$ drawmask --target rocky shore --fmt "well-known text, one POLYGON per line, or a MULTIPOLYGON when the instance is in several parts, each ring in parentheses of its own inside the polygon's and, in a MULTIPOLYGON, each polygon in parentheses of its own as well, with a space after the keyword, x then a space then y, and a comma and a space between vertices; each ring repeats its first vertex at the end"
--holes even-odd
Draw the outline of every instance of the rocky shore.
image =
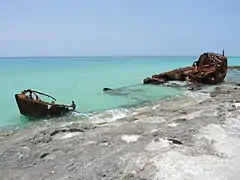
POLYGON ((217 88, 209 94, 202 95, 199 99, 194 96, 186 98, 183 97, 164 102, 155 103, 150 106, 138 108, 133 115, 118 120, 114 122, 104 123, 97 123, 83 122, 68 124, 61 126, 45 127, 34 129, 27 129, 11 134, 2 134, 0 137, 0 179, 7 180, 92 180, 113 180, 117 179, 136 180, 166 179, 177 180, 193 180, 197 179, 212 180, 216 179, 221 180, 234 180, 239 179, 240 169, 240 117, 239 113, 240 101, 240 88, 223 86, 217 88))

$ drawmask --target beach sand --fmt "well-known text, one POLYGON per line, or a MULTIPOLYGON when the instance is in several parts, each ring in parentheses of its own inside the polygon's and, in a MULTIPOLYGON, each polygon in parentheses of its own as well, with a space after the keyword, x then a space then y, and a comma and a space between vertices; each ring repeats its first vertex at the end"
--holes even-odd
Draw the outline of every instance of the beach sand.
POLYGON ((234 180, 239 179, 240 168, 240 92, 238 87, 229 87, 223 86, 217 88, 209 94, 205 94, 198 99, 194 95, 191 100, 181 97, 163 102, 154 103, 147 108, 143 106, 138 108, 135 113, 127 117, 122 118, 112 122, 83 122, 68 124, 61 126, 56 126, 26 129, 12 134, 2 134, 0 138, 0 179, 9 180, 63 180, 67 179, 76 180, 122 179, 147 180, 151 179, 192 180, 198 179, 211 180, 234 180))

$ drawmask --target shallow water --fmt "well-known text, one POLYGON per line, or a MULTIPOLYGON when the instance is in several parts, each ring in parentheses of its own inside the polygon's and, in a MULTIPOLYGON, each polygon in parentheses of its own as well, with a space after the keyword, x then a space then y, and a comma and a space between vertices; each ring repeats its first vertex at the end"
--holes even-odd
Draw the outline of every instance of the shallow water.
MULTIPOLYGON (((1 96, 0 107, 0 126, 13 125, 24 125, 28 121, 20 115, 13 95, 23 90, 29 88, 47 93, 55 97, 59 103, 70 104, 73 99, 77 106, 77 111, 82 113, 82 115, 77 115, 79 120, 85 119, 89 112, 95 112, 96 116, 91 116, 90 120, 99 119, 103 120, 106 119, 110 121, 120 117, 126 116, 128 111, 131 106, 176 96, 187 90, 184 88, 176 88, 161 86, 143 85, 142 82, 143 79, 154 74, 185 66, 191 65, 197 57, 156 57, 152 58, 148 57, 144 58, 115 58, 105 57, 99 58, 95 57, 89 58, 18 58, 0 59, 0 69, 1 73, 0 80, 1 88, 0 92, 1 96), (101 91, 104 87, 117 88, 116 92, 112 94, 101 91)), ((228 74, 227 80, 240 80, 238 72, 234 71, 228 74)), ((228 58, 229 65, 239 65, 240 58, 228 58)))

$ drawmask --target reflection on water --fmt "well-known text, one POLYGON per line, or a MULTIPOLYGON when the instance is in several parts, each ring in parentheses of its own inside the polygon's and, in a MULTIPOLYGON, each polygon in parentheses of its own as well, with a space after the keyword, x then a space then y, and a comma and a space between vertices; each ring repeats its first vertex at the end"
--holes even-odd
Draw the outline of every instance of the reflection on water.
POLYGON ((226 81, 234 82, 238 82, 239 84, 240 80, 240 71, 238 70, 228 70, 228 75, 227 73, 226 81))

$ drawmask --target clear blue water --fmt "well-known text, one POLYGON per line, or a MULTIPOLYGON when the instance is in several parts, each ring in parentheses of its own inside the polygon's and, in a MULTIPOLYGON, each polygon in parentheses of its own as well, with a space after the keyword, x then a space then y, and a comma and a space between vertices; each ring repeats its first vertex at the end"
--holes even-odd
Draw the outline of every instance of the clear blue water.
MULTIPOLYGON (((137 57, 133 58, 121 57, 84 57, 80 58, 77 57, 73 58, 0 58, 0 73, 1 71, 0 82, 1 86, 0 93, 0 126, 20 124, 27 121, 20 115, 13 95, 29 88, 50 94, 56 98, 58 103, 70 104, 73 99, 77 106, 77 111, 83 112, 96 111, 102 111, 129 105, 136 105, 148 101, 174 96, 180 92, 177 89, 166 87, 146 85, 142 85, 142 80, 147 77, 157 73, 177 68, 191 65, 198 57, 137 57), (124 92, 129 94, 121 95, 110 95, 102 91, 103 87, 118 88, 123 88, 124 92)), ((228 58, 229 65, 239 65, 240 58, 228 58)), ((227 75, 230 79, 234 74, 227 75)))

